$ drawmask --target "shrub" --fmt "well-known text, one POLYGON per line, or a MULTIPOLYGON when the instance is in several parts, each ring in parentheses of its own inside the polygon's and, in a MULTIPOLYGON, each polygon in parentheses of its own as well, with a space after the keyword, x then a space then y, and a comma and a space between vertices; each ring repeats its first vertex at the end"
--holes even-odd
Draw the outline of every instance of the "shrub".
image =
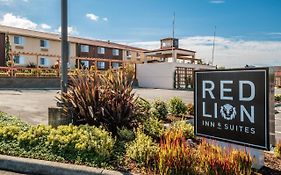
POLYGON ((276 102, 280 102, 281 100, 281 94, 276 94, 275 96, 275 100, 276 102))
POLYGON ((135 101, 135 95, 131 86, 132 82, 129 81, 125 73, 121 71, 114 73, 110 71, 107 75, 102 75, 101 79, 102 85, 100 92, 101 92, 101 99, 102 105, 101 107, 102 111, 100 120, 103 126, 115 134, 117 133, 117 128, 122 128, 123 126, 127 128, 132 128, 136 123, 136 119, 134 114, 133 114, 135 106, 134 107, 135 101))
POLYGON ((41 141, 41 143, 45 143, 47 140, 47 136, 50 134, 51 128, 50 126, 40 125, 36 125, 38 126, 34 126, 30 127, 27 131, 21 131, 18 136, 17 138, 20 144, 27 146, 33 146, 39 144, 41 141))
POLYGON ((27 123, 23 122, 19 119, 15 117, 10 116, 2 112, 0 112, 0 127, 5 126, 11 126, 11 125, 20 127, 21 129, 26 130, 30 127, 27 123))
POLYGON ((198 155, 197 159, 200 165, 202 171, 207 174, 218 174, 231 175, 235 174, 250 175, 252 170, 251 171, 252 161, 251 156, 245 151, 239 151, 234 149, 228 148, 230 149, 221 149, 220 147, 207 144, 205 141, 198 146, 197 152, 198 150, 198 155))
POLYGON ((98 124, 98 116, 101 112, 100 108, 101 104, 100 99, 100 90, 99 92, 100 78, 96 74, 92 74, 87 71, 83 71, 85 72, 77 72, 77 75, 71 76, 70 81, 70 83, 68 88, 68 92, 62 94, 62 98, 57 100, 59 100, 66 103, 63 103, 63 105, 64 111, 66 115, 71 114, 74 120, 74 122, 81 121, 81 120, 91 125, 98 124))
POLYGON ((175 97, 171 99, 170 100, 168 104, 169 106, 169 113, 170 113, 177 116, 185 115, 187 111, 187 107, 183 101, 179 98, 177 97, 175 97))
POLYGON ((157 163, 158 172, 162 175, 175 174, 194 174, 196 165, 196 158, 194 152, 189 146, 186 141, 181 131, 170 130, 170 131, 166 133, 163 137, 160 142, 160 146, 158 156, 156 161, 157 163))
POLYGON ((64 106, 64 111, 67 113, 71 112, 73 114, 75 121, 81 120, 85 123, 98 126, 102 125, 102 126, 116 135, 117 133, 117 128, 122 128, 123 126, 127 128, 131 128, 136 122, 135 115, 133 115, 135 100, 134 94, 132 89, 131 84, 126 75, 121 71, 115 72, 109 71, 104 74, 100 75, 93 74, 86 71, 83 73, 78 73, 78 75, 71 78, 71 82, 69 86, 68 93, 63 93, 62 101, 66 102, 64 106))
POLYGON ((159 137, 163 134, 164 130, 164 125, 162 121, 161 121, 157 118, 153 116, 151 117, 150 117, 143 123, 144 127, 144 129, 145 133, 149 135, 150 136, 155 139, 159 139, 159 137))
POLYGON ((17 126, 12 125, 10 126, 4 126, 0 127, 0 138, 10 140, 16 139, 18 135, 21 130, 21 128, 17 126))
POLYGON ((61 155, 69 157, 72 159, 77 159, 79 158, 83 160, 92 160, 98 163, 105 162, 103 161, 108 161, 112 154, 115 141, 108 132, 101 128, 98 128, 94 126, 81 125, 77 127, 78 126, 69 125, 71 126, 60 126, 56 129, 52 129, 47 139, 47 144, 57 153, 61 155))
POLYGON ((135 109, 134 113, 138 119, 138 120, 143 121, 149 117, 150 115, 151 104, 146 100, 147 99, 141 98, 140 97, 136 99, 135 104, 135 109))
POLYGON ((121 129, 118 128, 117 135, 118 133, 118 138, 122 141, 130 141, 134 140, 135 136, 135 135, 133 131, 128 129, 124 127, 121 129))
POLYGON ((274 153, 277 158, 281 158, 281 142, 280 142, 278 143, 277 143, 274 149, 274 153))
POLYGON ((150 165, 153 161, 158 150, 158 148, 157 144, 153 142, 152 138, 146 135, 142 132, 140 128, 138 128, 136 132, 136 136, 135 140, 130 143, 126 145, 126 155, 129 159, 134 161, 139 165, 150 165))
POLYGON ((188 114, 193 115, 194 115, 194 105, 191 103, 190 102, 187 106, 187 110, 188 114))
POLYGON ((165 102, 160 100, 155 100, 153 104, 150 113, 151 111, 152 116, 156 117, 160 119, 166 119, 167 117, 168 112, 167 107, 165 102))
POLYGON ((194 131, 194 127, 190 124, 185 121, 186 120, 180 120, 182 121, 177 121, 171 124, 171 127, 165 132, 170 132, 168 131, 173 130, 178 132, 182 132, 184 137, 187 139, 193 139, 195 138, 194 131))
MULTIPOLYGON (((7 154, 7 155, 24 157, 47 160, 84 164, 92 166, 105 166, 111 160, 115 144, 115 139, 112 138, 110 133, 103 129, 92 126, 85 125, 75 126, 59 126, 57 129, 42 125, 35 126, 31 126, 27 129, 15 125, 4 126, 3 124, 0 128, 0 154, 7 154)), ((10 121, 14 121, 12 117, 10 121)), ((0 118, 2 118, 1 113, 0 118)))

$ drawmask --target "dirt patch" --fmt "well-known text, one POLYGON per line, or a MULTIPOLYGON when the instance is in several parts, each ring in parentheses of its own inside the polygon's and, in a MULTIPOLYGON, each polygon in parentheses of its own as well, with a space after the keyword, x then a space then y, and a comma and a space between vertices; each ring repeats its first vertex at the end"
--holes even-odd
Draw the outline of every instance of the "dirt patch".
POLYGON ((276 158, 273 153, 267 152, 265 152, 265 165, 262 169, 258 171, 259 174, 266 175, 281 175, 281 159, 276 158))

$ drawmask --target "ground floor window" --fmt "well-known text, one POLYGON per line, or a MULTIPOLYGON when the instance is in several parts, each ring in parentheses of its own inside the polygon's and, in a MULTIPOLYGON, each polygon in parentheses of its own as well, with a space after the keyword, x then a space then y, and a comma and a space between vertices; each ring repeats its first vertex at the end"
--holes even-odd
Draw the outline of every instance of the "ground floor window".
POLYGON ((98 62, 97 65, 98 69, 105 69, 105 62, 98 62))
POLYGON ((44 57, 40 58, 40 65, 43 66, 48 66, 49 63, 47 62, 49 62, 48 59, 49 58, 42 58, 44 57))
POLYGON ((16 64, 23 65, 24 63, 24 57, 22 56, 16 55, 18 56, 14 56, 14 64, 16 64))
POLYGON ((116 69, 119 68, 120 64, 121 63, 112 63, 112 68, 116 69))
POLYGON ((81 62, 81 67, 88 68, 90 67, 89 61, 83 60, 81 62))

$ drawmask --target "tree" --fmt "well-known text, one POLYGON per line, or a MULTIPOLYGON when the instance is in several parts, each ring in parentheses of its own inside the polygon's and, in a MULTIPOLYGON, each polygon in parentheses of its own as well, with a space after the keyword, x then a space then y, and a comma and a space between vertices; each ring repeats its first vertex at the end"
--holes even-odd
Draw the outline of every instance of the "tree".
POLYGON ((11 48, 10 39, 9 41, 9 36, 10 35, 6 34, 5 45, 5 61, 7 66, 10 66, 9 63, 11 59, 10 53, 12 49, 11 48))

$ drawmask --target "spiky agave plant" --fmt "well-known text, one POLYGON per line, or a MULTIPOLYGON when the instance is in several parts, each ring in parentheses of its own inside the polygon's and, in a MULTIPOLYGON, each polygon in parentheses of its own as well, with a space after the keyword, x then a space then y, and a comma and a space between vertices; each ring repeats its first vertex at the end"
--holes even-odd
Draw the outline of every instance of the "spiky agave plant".
POLYGON ((78 72, 76 75, 70 77, 70 81, 67 93, 63 93, 60 100, 63 102, 63 106, 64 112, 73 117, 74 125, 75 123, 79 124, 80 122, 85 123, 92 125, 99 123, 98 119, 100 114, 100 108, 101 104, 99 98, 99 86, 100 80, 99 76, 93 73, 89 73, 88 71, 78 72))

